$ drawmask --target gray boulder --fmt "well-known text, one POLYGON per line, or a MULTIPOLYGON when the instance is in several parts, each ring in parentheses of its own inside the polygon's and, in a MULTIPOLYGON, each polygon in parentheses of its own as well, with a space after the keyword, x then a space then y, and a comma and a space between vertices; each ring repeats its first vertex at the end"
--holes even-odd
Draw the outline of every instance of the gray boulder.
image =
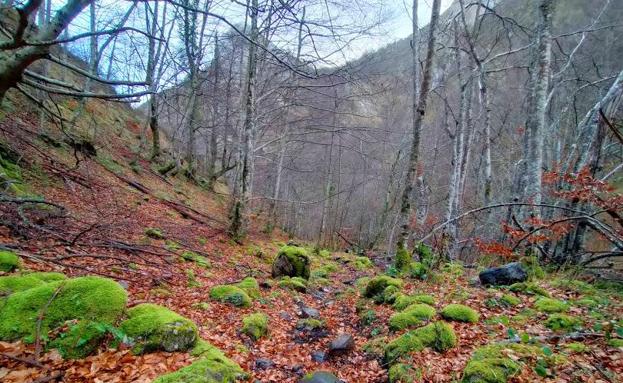
POLYGON ((348 352, 353 349, 355 344, 353 336, 349 334, 341 334, 330 343, 329 348, 329 353, 331 356, 344 354, 348 352))
POLYGON ((480 282, 484 285, 510 285, 514 283, 525 281, 529 276, 523 266, 518 262, 514 262, 498 267, 492 268, 482 271, 479 275, 480 282))
POLYGON ((323 371, 317 371, 309 375, 306 376, 299 381, 301 383, 341 383, 342 381, 333 374, 329 372, 323 371))

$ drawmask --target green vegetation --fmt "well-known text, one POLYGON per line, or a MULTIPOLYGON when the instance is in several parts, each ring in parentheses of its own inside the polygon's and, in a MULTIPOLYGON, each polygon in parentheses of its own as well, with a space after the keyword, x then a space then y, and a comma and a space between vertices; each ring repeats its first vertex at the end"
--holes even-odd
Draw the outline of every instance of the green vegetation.
POLYGON ((256 299, 260 297, 259 284, 255 278, 251 277, 247 277, 235 285, 237 287, 241 289, 247 293, 251 298, 256 299))
POLYGON ((297 276, 308 280, 310 276, 310 258, 305 248, 296 246, 286 245, 286 246, 281 247, 273 264, 273 276, 279 276, 286 275, 292 277, 297 276))
POLYGON ((477 323, 479 319, 479 315, 477 311, 467 306, 459 304, 449 304, 443 308, 441 312, 441 316, 446 319, 451 320, 464 322, 477 323))
POLYGON ((243 325, 242 332, 246 334, 254 340, 257 340, 267 335, 268 333, 268 321, 269 319, 267 315, 263 313, 255 313, 245 316, 243 319, 243 325))
POLYGON ((195 356, 200 358, 190 365, 172 373, 161 376, 154 380, 154 383, 234 383, 241 379, 245 379, 247 375, 240 366, 228 358, 217 348, 204 341, 199 341, 191 353, 194 357, 195 356))
POLYGON ((304 329, 309 330, 313 330, 320 329, 325 327, 325 325, 324 321, 318 319, 310 318, 303 318, 305 319, 300 319, 297 321, 296 328, 300 330, 304 329))
POLYGON ((607 341, 608 346, 616 348, 623 348, 623 339, 615 338, 608 340, 608 343, 607 341))
POLYGON ((478 356, 478 349, 472 357, 464 369, 462 383, 506 383, 509 378, 517 374, 520 370, 519 365, 510 358, 499 355, 484 355, 478 356))
POLYGON ((364 270, 372 268, 374 265, 371 260, 367 257, 363 256, 357 256, 355 260, 353 265, 355 269, 360 270, 364 270))
POLYGON ((423 303, 429 305, 434 305, 434 299, 432 296, 424 294, 414 295, 413 296, 402 294, 398 294, 395 298, 394 302, 392 307, 397 310, 403 310, 409 306, 416 303, 423 303))
POLYGON ((537 299, 534 305, 537 310, 546 313, 555 313, 566 312, 569 308, 568 304, 560 300, 544 297, 540 297, 542 298, 537 299))
POLYGON ((375 296, 382 295, 388 286, 393 286, 397 288, 402 288, 403 284, 402 280, 385 275, 380 275, 382 276, 377 276, 369 280, 367 284, 363 295, 368 298, 374 298, 375 296))
POLYGON ((133 347, 132 351, 137 354, 159 350, 164 350, 169 352, 190 349, 195 343, 198 337, 196 325, 188 319, 162 306, 148 303, 144 303, 136 306, 128 310, 128 319, 121 323, 120 328, 131 340, 133 347))
POLYGON ((521 282, 513 284, 509 287, 510 291, 522 293, 530 295, 539 295, 544 297, 548 297, 551 295, 546 290, 536 284, 532 282, 521 282))
POLYGON ((510 307, 516 306, 520 304, 521 303, 521 299, 511 294, 505 294, 500 298, 500 302, 504 305, 510 307))
POLYGON ((419 262, 411 262, 409 266, 409 275, 413 278, 421 280, 425 280, 429 274, 429 270, 423 263, 419 262))
POLYGON ((388 374, 390 383, 411 383, 418 382, 422 380, 422 372, 420 368, 415 368, 411 365, 403 363, 399 363, 390 367, 388 374))
POLYGON ((165 237, 161 229, 155 228, 147 228, 144 233, 145 233, 146 236, 153 239, 164 239, 165 237))
POLYGON ((442 321, 438 321, 408 332, 404 334, 387 344, 385 351, 385 361, 389 364, 394 364, 402 357, 411 352, 420 351, 427 347, 433 348, 437 351, 442 352, 449 350, 457 345, 457 338, 451 325, 442 321))
POLYGON ((205 268, 210 268, 211 264, 208 259, 203 256, 199 255, 194 252, 190 251, 184 251, 180 256, 181 260, 185 261, 194 262, 198 265, 205 268))
POLYGON ((307 289, 307 282, 304 278, 296 277, 291 278, 286 276, 281 279, 278 283, 279 287, 290 289, 301 292, 305 292, 307 289))
POLYGON ((210 298, 219 301, 231 304, 235 306, 242 307, 251 307, 251 299, 247 293, 239 287, 232 285, 217 285, 210 289, 210 298))
POLYGON ((572 342, 565 345, 564 348, 567 352, 572 353, 585 353, 589 351, 589 347, 582 343, 578 342, 572 342))
POLYGON ((114 323, 122 313, 125 307, 127 299, 126 291, 113 280, 91 276, 51 282, 9 295, 0 311, 0 339, 10 341, 25 337, 29 339, 34 339, 38 319, 44 310, 44 314, 41 323, 41 334, 47 334, 49 330, 55 329, 66 321, 74 319, 91 321, 103 323, 114 323))
POLYGON ((394 265, 398 271, 406 271, 410 264, 412 259, 412 256, 408 249, 402 244, 399 245, 396 251, 395 257, 395 261, 394 265))
POLYGON ((72 326, 58 338, 51 342, 50 347, 58 349, 63 358, 68 359, 82 359, 94 353, 97 349, 104 339, 108 330, 108 326, 104 324, 91 321, 81 321, 72 326))
POLYGON ((392 315, 389 320, 389 327, 393 330, 399 330, 411 327, 414 327, 426 322, 432 318, 436 313, 434 308, 426 304, 413 304, 405 309, 404 311, 392 315))
POLYGON ((550 314, 545 324, 545 326, 555 331, 564 330, 571 330, 581 326, 582 322, 579 318, 576 318, 566 314, 558 313, 550 314))
POLYGON ((20 267, 20 259, 17 254, 11 251, 5 250, 0 250, 0 271, 6 272, 10 272, 20 267))

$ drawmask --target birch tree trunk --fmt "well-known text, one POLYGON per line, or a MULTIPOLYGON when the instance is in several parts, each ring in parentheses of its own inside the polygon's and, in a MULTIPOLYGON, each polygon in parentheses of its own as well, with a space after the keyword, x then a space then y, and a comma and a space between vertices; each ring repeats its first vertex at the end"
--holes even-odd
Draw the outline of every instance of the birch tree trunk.
MULTIPOLYGON (((429 33, 427 51, 423 73, 423 78, 421 87, 418 95, 414 94, 413 97, 418 99, 413 104, 413 122, 412 131, 413 137, 404 188, 401 199, 401 205, 399 217, 400 227, 400 232, 397 239, 397 253, 396 260, 397 266, 404 267, 405 259, 398 255, 404 255, 406 251, 408 256, 407 265, 410 258, 406 249, 409 235, 409 219, 411 211, 411 196, 414 185, 419 157, 419 147, 423 118, 426 110, 428 94, 431 86, 432 76, 434 69, 435 49, 440 9, 440 0, 433 0, 431 20, 429 26, 429 33)), ((418 62, 416 55, 417 43, 412 43, 412 55, 413 61, 412 65, 417 66, 418 62)), ((414 9, 417 8, 417 0, 414 0, 414 9)), ((413 24, 414 29, 418 26, 415 20, 413 24)), ((417 20, 417 14, 415 14, 413 19, 417 20)), ((414 91, 418 86, 414 85, 414 91)), ((414 35, 418 32, 414 30, 414 35)))

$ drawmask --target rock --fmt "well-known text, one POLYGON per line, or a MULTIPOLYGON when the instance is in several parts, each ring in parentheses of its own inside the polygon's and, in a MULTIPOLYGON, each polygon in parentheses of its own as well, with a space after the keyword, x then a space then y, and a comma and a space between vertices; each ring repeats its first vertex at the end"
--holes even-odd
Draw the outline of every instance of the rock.
POLYGON ((302 376, 304 373, 304 366, 300 364, 295 364, 297 365, 292 366, 291 371, 297 375, 302 376))
POLYGON ((479 279, 483 285, 510 285, 514 283, 526 281, 525 280, 529 277, 523 266, 518 262, 513 262, 499 267, 487 269, 479 274, 479 279))
POLYGON ((323 351, 313 351, 311 354, 311 359, 316 362, 321 363, 325 361, 327 356, 325 352, 323 351))
POLYGON ((288 312, 282 311, 279 313, 279 317, 284 320, 288 321, 292 320, 292 317, 288 312))
POLYGON ((318 319, 320 316, 320 312, 316 309, 311 307, 303 306, 301 308, 301 317, 304 318, 311 318, 318 319))
POLYGON ((329 355, 339 355, 344 354, 353 349, 355 344, 354 343, 354 339, 352 335, 348 334, 341 334, 329 344, 329 355))
POLYGON ((260 358, 255 361, 255 368, 261 370, 272 368, 275 364, 272 360, 264 358, 260 358))
POLYGON ((305 249, 297 246, 283 246, 280 250, 272 265, 272 276, 276 278, 277 277, 287 276, 292 277, 300 277, 308 280, 310 276, 310 259, 305 249))
POLYGON ((329 372, 323 371, 317 371, 307 375, 298 382, 301 383, 340 383, 341 381, 333 374, 329 372))
POLYGON ((122 281, 118 281, 119 285, 120 285, 126 290, 128 290, 129 286, 129 283, 126 281, 120 280, 122 281))

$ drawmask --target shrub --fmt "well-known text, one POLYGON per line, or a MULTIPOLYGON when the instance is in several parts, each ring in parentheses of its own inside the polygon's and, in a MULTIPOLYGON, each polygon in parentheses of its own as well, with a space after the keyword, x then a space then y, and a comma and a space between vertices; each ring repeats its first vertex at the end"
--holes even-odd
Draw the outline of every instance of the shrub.
POLYGON ((537 299, 535 303, 535 308, 539 311, 547 313, 555 313, 566 312, 569 308, 568 304, 560 300, 544 297, 540 297, 542 298, 537 299))
POLYGON ((479 319, 479 315, 477 311, 467 306, 459 304, 450 304, 445 306, 441 312, 441 316, 446 319, 464 322, 476 323, 479 319))
POLYGON ((429 270, 423 263, 419 262, 411 262, 409 266, 409 275, 413 278, 421 280, 425 280, 429 274, 429 270))

